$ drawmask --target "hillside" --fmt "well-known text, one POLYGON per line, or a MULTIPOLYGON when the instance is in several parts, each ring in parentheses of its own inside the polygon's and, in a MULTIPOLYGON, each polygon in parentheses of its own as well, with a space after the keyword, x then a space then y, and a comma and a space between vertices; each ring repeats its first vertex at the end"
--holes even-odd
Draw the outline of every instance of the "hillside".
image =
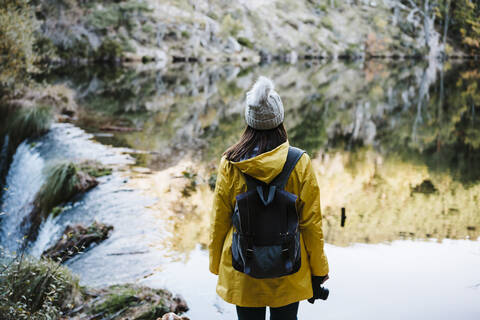
MULTIPOLYGON (((294 63, 299 58, 362 57, 366 56, 395 57, 411 57, 426 55, 424 26, 421 16, 414 9, 394 0, 382 1, 296 1, 292 0, 270 1, 243 0, 239 1, 178 0, 158 1, 152 0, 86 1, 68 0, 60 1, 41 0, 35 8, 36 16, 40 23, 40 46, 51 60, 135 60, 168 62, 173 61, 252 61, 277 59, 294 63)), ((440 36, 435 29, 429 29, 430 47, 436 54, 443 49, 439 43, 440 36)))

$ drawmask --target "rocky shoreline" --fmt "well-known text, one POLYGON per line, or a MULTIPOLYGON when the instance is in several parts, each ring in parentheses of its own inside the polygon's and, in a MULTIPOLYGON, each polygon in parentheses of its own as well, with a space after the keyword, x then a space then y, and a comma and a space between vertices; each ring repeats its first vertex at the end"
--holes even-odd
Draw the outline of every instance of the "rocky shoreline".
POLYGON ((228 5, 214 1, 165 1, 161 3, 150 0, 130 0, 97 2, 69 0, 59 3, 39 1, 35 8, 35 14, 40 23, 38 45, 40 56, 52 65, 102 63, 139 63, 154 62, 160 65, 182 62, 193 63, 221 62, 254 64, 275 61, 294 63, 300 60, 343 59, 429 59, 433 57, 441 59, 479 59, 478 55, 464 52, 451 43, 440 43, 440 34, 434 29, 429 30, 431 41, 437 40, 426 48, 423 39, 425 32, 421 19, 414 14, 419 9, 407 7, 400 1, 347 1, 330 6, 314 1, 284 1, 280 3, 261 3, 251 0, 246 0, 228 5))

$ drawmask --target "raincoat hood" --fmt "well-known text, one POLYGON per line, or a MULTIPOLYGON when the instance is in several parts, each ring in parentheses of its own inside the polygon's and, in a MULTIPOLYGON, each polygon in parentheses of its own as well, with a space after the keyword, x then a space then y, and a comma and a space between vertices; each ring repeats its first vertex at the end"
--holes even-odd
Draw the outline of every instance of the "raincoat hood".
POLYGON ((289 148, 289 142, 286 141, 274 149, 268 152, 266 152, 252 158, 237 162, 230 162, 243 173, 253 177, 268 184, 281 172, 286 161, 289 148))

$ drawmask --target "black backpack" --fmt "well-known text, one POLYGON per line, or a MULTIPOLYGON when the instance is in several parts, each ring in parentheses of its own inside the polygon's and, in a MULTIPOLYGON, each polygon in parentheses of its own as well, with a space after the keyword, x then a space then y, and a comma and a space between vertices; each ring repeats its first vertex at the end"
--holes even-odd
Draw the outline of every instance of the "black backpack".
POLYGON ((305 151, 293 147, 289 147, 287 158, 281 173, 277 175, 271 183, 267 184, 248 175, 244 174, 247 185, 247 191, 236 196, 236 203, 232 219, 234 230, 232 242, 232 265, 237 270, 255 278, 275 278, 295 273, 299 270, 301 266, 299 220, 296 205, 297 196, 284 190, 286 184, 293 169, 300 158, 305 151))

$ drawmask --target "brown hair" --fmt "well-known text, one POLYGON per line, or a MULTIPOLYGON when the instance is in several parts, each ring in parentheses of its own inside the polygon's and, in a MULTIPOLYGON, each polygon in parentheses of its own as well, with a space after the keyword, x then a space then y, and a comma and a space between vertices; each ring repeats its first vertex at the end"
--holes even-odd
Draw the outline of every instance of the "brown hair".
POLYGON ((238 142, 226 150, 223 155, 225 156, 227 160, 237 162, 241 160, 252 153, 255 147, 259 147, 257 154, 259 154, 273 150, 288 139, 286 130, 283 123, 273 129, 265 130, 257 130, 249 126, 247 126, 240 139, 238 142))

